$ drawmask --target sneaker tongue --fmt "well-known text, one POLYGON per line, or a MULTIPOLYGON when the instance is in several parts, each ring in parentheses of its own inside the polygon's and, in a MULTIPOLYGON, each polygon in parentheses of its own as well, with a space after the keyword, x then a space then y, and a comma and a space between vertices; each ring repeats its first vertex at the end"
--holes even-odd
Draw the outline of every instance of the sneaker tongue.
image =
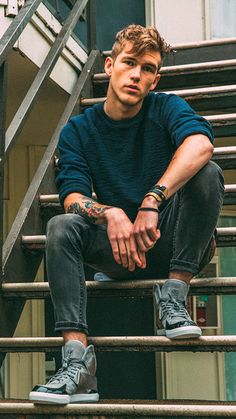
POLYGON ((162 287, 161 292, 162 298, 165 299, 169 299, 170 295, 174 297, 177 301, 181 302, 185 302, 187 295, 189 287, 186 283, 180 280, 170 279, 172 280, 167 280, 162 287))
POLYGON ((73 358, 75 358, 79 360, 81 360, 84 354, 85 350, 86 350, 84 345, 80 342, 75 340, 71 340, 67 342, 63 348, 63 357, 67 357, 70 353, 70 357, 73 358))

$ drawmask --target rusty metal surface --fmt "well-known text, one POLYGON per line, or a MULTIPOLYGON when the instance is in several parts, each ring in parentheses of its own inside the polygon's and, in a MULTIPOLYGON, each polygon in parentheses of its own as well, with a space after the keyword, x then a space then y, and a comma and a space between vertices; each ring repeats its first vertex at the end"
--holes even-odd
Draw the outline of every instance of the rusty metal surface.
POLYGON ((57 415, 62 418, 71 415, 79 415, 78 417, 82 417, 81 415, 94 415, 104 418, 111 419, 115 417, 143 417, 147 418, 152 417, 160 418, 167 417, 172 418, 176 417, 183 418, 190 418, 195 417, 202 418, 217 417, 219 418, 236 417, 236 407, 235 403, 209 402, 189 402, 181 404, 175 401, 167 403, 161 401, 127 402, 123 400, 121 401, 103 401, 93 404, 70 404, 66 406, 41 405, 37 405, 27 402, 4 402, 0 403, 0 414, 8 414, 35 415, 48 415, 52 416, 57 415))
MULTIPOLYGON (((209 87, 205 87, 186 89, 170 90, 166 90, 166 89, 158 91, 169 94, 175 94, 181 97, 188 102, 189 102, 194 109, 200 111, 208 111, 217 110, 221 112, 225 109, 230 109, 234 110, 236 103, 235 99, 236 91, 236 84, 232 84, 234 85, 229 85, 209 87)), ((103 96, 90 99, 85 98, 81 99, 81 107, 88 107, 95 104, 103 103, 107 99, 103 96)))
MULTIPOLYGON (((59 199, 59 195, 57 194, 53 194, 51 195, 40 195, 40 196, 39 200, 42 208, 44 208, 48 205, 54 206, 56 207, 60 206, 59 199)), ((230 198, 234 197, 236 193, 236 184, 228 184, 230 185, 225 185, 225 197, 230 196, 230 198)))
MULTIPOLYGON (((160 70, 161 75, 169 76, 184 74, 191 72, 191 73, 202 72, 207 72, 224 71, 228 69, 232 70, 236 70, 236 62, 235 58, 230 60, 222 60, 199 63, 188 64, 168 66, 163 66, 160 70)), ((99 73, 95 74, 93 78, 94 82, 103 82, 109 80, 108 76, 104 73, 99 73)))
MULTIPOLYGON (((93 281, 86 281, 87 288, 89 297, 120 296, 126 297, 131 296, 139 297, 152 296, 153 288, 154 284, 158 284, 162 286, 165 280, 163 279, 149 279, 145 280, 125 280, 101 282, 93 281)), ((216 278, 193 279, 191 282, 189 295, 227 295, 236 294, 236 277, 222 277, 216 278)), ((1 289, 2 294, 4 298, 14 298, 37 299, 50 297, 49 286, 48 282, 35 282, 31 283, 3 283, 1 289)))
MULTIPOLYGON (((196 48, 200 48, 208 46, 223 46, 229 44, 236 44, 236 37, 231 37, 233 38, 225 38, 210 40, 200 41, 196 42, 182 43, 174 44, 170 47, 175 50, 181 49, 196 48)), ((111 50, 105 50, 107 51, 103 51, 103 55, 106 56, 110 55, 111 54, 111 50)))
MULTIPOLYGON (((236 242, 236 227, 225 227, 221 228, 217 228, 217 246, 220 247, 231 246, 235 244, 236 242)), ((30 236, 22 235, 22 242, 25 247, 29 248, 33 246, 34 250, 39 244, 40 248, 45 245, 46 237, 45 235, 34 235, 30 236)))
MULTIPOLYGON (((176 351, 187 352, 236 352, 236 336, 203 336, 198 339, 175 340, 171 340, 165 337, 153 336, 113 336, 109 337, 89 337, 89 343, 95 346, 96 351, 103 351, 154 352, 171 352, 176 351)), ((13 352, 49 352, 61 347, 63 343, 63 338, 41 337, 25 337, 17 338, 14 337, 10 338, 0 338, 0 353, 13 352)))

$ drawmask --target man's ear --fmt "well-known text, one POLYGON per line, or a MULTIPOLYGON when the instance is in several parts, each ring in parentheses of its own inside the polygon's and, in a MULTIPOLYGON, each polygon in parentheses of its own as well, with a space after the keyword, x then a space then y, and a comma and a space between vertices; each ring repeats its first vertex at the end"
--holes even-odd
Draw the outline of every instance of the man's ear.
POLYGON ((158 83, 159 83, 161 76, 160 74, 157 74, 154 81, 151 86, 149 90, 151 91, 154 90, 158 83))
POLYGON ((109 78, 111 76, 113 67, 113 60, 112 58, 108 56, 105 61, 104 68, 105 72, 109 78))

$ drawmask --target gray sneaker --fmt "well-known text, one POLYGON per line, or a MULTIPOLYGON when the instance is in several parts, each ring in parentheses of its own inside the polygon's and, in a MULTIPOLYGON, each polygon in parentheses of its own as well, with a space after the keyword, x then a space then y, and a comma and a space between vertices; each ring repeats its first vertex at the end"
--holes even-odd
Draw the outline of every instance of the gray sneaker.
POLYGON ((99 399, 99 395, 97 391, 97 380, 95 375, 96 369, 96 359, 93 346, 91 345, 86 348, 84 346, 81 342, 73 340, 69 340, 62 349, 62 358, 63 356, 62 366, 54 376, 50 378, 50 379, 46 385, 38 385, 33 388, 29 395, 30 400, 36 403, 49 403, 62 404, 87 402, 97 402, 99 399))
POLYGON ((154 300, 157 316, 157 335, 165 335, 171 339, 192 338, 196 338, 200 337, 202 333, 201 330, 191 318, 186 310, 185 305, 189 287, 186 283, 180 280, 171 279, 166 281, 160 290, 159 284, 154 286, 154 300))

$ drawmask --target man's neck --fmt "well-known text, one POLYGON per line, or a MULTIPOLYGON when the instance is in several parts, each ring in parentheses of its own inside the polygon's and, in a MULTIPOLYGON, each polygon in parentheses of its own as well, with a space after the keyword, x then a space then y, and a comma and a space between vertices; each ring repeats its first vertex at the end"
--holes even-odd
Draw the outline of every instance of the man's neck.
POLYGON ((130 106, 131 107, 122 105, 122 103, 117 103, 117 100, 115 103, 108 97, 104 104, 104 110, 108 117, 114 120, 123 120, 132 118, 136 116, 139 112, 142 106, 142 102, 140 102, 139 106, 134 106, 136 107, 130 106))

